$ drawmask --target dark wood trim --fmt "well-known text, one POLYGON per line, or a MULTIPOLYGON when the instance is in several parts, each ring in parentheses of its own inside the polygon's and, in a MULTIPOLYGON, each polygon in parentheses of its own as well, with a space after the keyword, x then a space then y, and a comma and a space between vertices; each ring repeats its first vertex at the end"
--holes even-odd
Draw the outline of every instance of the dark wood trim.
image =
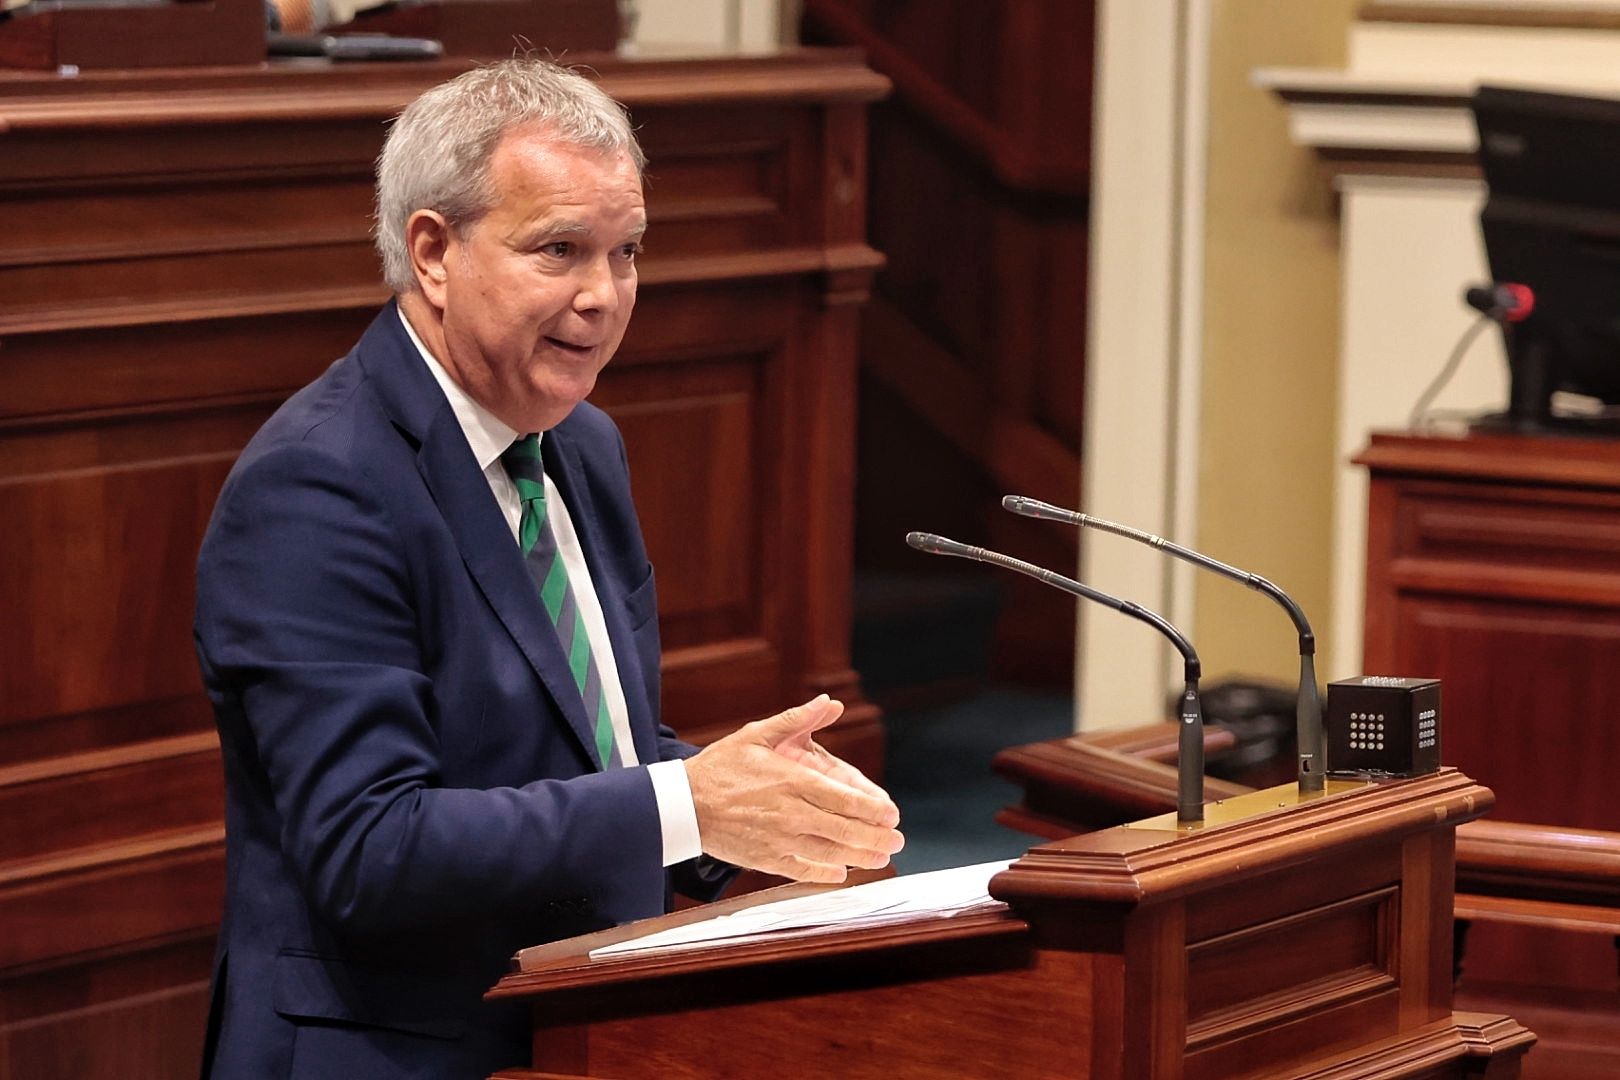
POLYGON ((1386 3, 1364 0, 1356 13, 1359 21, 1411 24, 1456 25, 1504 28, 1549 29, 1590 29, 1605 30, 1620 29, 1620 8, 1610 11, 1563 9, 1548 9, 1542 5, 1515 8, 1493 5, 1464 3, 1442 6, 1408 3, 1386 3))

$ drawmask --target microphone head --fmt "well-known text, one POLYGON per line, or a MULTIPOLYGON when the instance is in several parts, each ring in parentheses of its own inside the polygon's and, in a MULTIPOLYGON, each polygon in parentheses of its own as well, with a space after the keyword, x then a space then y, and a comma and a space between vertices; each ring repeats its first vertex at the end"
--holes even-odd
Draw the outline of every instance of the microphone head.
POLYGON ((1529 317, 1535 306, 1535 293, 1528 285, 1515 282, 1501 284, 1499 290, 1511 299, 1511 303, 1502 304, 1503 318, 1508 322, 1519 322, 1529 317))
POLYGON ((1077 517, 1076 513, 1033 498, 1016 495, 1007 495, 1002 500, 1002 508, 1019 515, 1042 520, 1051 520, 1075 523, 1077 517))
POLYGON ((932 554, 963 556, 974 549, 962 543, 935 534, 915 531, 907 534, 906 539, 907 544, 915 549, 932 554))
POLYGON ((944 539, 934 534, 917 531, 907 532, 906 543, 911 547, 918 550, 931 553, 942 553, 941 541, 944 539))
POLYGON ((1015 495, 1006 495, 1001 501, 1002 507, 1007 511, 1024 516, 1036 517, 1040 516, 1035 508, 1038 504, 1033 500, 1023 496, 1015 495))
POLYGON ((1494 282, 1488 286, 1477 286, 1465 290, 1464 299, 1469 306, 1498 321, 1511 323, 1523 321, 1532 313, 1535 305, 1535 293, 1529 286, 1518 282, 1494 282))

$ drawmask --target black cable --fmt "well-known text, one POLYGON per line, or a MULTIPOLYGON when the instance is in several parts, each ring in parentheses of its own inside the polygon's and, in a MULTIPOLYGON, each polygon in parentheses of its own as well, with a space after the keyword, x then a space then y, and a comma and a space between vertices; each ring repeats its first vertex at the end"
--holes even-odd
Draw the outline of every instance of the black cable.
POLYGON ((1429 408, 1435 398, 1454 375, 1468 349, 1481 332, 1488 326, 1496 325, 1495 320, 1482 314, 1462 333, 1442 369, 1421 394, 1412 409, 1407 422, 1408 429, 1418 430, 1427 418, 1429 408))

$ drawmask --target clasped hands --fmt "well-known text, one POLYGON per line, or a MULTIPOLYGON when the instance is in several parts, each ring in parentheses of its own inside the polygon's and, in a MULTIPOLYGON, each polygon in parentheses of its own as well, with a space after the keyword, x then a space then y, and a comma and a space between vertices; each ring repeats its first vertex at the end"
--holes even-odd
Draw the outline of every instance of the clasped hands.
POLYGON ((882 868, 903 845, 897 806, 883 789, 814 741, 812 733, 833 723, 843 713, 843 704, 824 696, 745 726, 685 760, 704 853, 735 865, 805 881, 837 883, 845 880, 848 867, 882 868))

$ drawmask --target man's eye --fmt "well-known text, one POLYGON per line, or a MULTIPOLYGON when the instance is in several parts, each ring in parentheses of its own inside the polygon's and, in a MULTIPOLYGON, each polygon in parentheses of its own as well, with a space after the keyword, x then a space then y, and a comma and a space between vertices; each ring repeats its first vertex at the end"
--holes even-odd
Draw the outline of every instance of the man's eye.
POLYGON ((643 247, 641 243, 637 242, 633 242, 623 245, 620 249, 620 254, 622 258, 632 261, 643 252, 643 247))
POLYGON ((572 249, 571 243, 566 241, 557 241, 544 244, 538 249, 541 254, 557 258, 564 258, 568 256, 572 249))

